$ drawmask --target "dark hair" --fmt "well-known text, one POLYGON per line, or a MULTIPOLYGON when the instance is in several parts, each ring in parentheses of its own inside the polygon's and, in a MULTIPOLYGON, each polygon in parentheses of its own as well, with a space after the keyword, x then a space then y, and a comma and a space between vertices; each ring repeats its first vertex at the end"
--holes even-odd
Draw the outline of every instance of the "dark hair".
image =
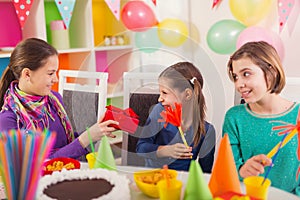
POLYGON ((46 62, 49 57, 55 55, 59 55, 56 49, 43 40, 36 38, 30 38, 20 42, 16 47, 12 53, 10 59, 9 63, 2 75, 0 82, 0 109, 3 105, 4 101, 4 96, 11 82, 15 80, 19 80, 23 69, 27 68, 34 71, 44 66, 46 62))
POLYGON ((238 60, 244 58, 250 58, 253 63, 261 68, 264 73, 268 89, 272 93, 279 94, 285 86, 285 75, 282 66, 280 58, 275 48, 271 45, 263 41, 257 42, 249 42, 240 47, 230 58, 227 65, 228 69, 229 78, 234 81, 233 74, 232 69, 233 71, 232 65, 233 61, 238 60))
POLYGON ((160 74, 159 78, 167 78, 170 83, 170 87, 177 89, 181 92, 188 88, 192 89, 194 96, 193 105, 194 109, 193 116, 193 127, 195 131, 194 138, 194 144, 195 146, 199 144, 201 137, 201 135, 205 135, 205 125, 206 109, 206 105, 204 96, 202 92, 203 84, 203 78, 199 70, 192 63, 188 62, 179 62, 167 68, 160 74))

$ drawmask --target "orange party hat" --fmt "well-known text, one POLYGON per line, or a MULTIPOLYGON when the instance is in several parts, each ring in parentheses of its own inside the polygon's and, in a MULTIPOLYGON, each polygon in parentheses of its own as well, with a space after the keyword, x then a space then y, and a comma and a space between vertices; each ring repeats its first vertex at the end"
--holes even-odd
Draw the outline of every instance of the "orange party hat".
POLYGON ((198 162, 194 160, 192 160, 189 169, 189 173, 187 182, 185 190, 184 200, 192 200, 196 199, 207 200, 212 200, 213 198, 203 174, 202 170, 198 162))
POLYGON ((218 153, 217 158, 214 165, 209 183, 209 187, 214 197, 216 197, 230 191, 231 192, 242 193, 241 190, 240 183, 232 151, 230 144, 229 138, 227 134, 225 134, 221 141, 218 153))

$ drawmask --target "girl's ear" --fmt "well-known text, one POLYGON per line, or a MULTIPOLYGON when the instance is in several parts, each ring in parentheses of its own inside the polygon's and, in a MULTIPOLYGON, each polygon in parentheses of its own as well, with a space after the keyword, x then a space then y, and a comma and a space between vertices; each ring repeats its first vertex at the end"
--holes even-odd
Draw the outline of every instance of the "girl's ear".
POLYGON ((193 93, 194 92, 190 89, 189 88, 185 89, 185 99, 187 100, 191 100, 193 93))
POLYGON ((31 70, 28 68, 24 68, 21 73, 21 77, 19 78, 22 78, 26 80, 29 80, 31 75, 31 70))

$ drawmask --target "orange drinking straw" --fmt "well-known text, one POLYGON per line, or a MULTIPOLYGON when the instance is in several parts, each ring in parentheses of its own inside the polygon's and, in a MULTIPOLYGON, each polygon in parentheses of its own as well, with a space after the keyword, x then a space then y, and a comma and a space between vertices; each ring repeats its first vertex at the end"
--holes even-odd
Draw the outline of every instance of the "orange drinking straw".
POLYGON ((168 171, 168 165, 164 165, 163 168, 163 170, 162 171, 165 178, 167 184, 167 188, 171 187, 170 186, 170 179, 168 171))

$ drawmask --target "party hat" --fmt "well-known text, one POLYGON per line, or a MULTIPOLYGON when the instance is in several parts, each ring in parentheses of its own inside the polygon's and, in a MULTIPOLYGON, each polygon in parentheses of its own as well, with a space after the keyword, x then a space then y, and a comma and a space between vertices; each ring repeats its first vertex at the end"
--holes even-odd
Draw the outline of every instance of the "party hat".
POLYGON ((98 150, 96 161, 94 167, 95 168, 103 168, 111 170, 116 170, 116 165, 112 150, 108 140, 107 136, 103 136, 100 142, 100 144, 98 150))
POLYGON ((189 174, 185 190, 184 200, 191 200, 195 199, 208 200, 212 200, 213 198, 211 193, 208 187, 207 183, 204 178, 202 170, 199 164, 199 163, 192 159, 189 170, 189 174))
POLYGON ((222 195, 222 194, 230 191, 231 192, 241 193, 241 190, 240 183, 232 151, 230 144, 229 138, 227 134, 225 134, 221 141, 218 153, 217 158, 214 165, 209 183, 209 187, 214 197, 216 197, 222 195))

